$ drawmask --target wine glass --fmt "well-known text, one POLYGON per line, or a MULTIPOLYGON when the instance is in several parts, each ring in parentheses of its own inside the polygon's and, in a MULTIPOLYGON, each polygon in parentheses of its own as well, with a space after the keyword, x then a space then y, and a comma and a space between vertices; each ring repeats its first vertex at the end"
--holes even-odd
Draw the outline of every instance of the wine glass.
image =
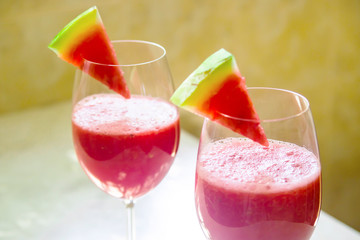
MULTIPOLYGON (((321 199, 321 171, 316 133, 308 100, 299 94, 285 89, 261 88, 248 88, 250 97, 261 120, 260 123, 264 130, 269 141, 269 146, 263 146, 238 134, 219 124, 205 119, 203 125, 199 146, 196 170, 195 199, 198 218, 203 231, 208 239, 220 240, 258 240, 262 239, 273 240, 309 240, 316 225, 320 211, 321 199)), ((235 119, 230 116, 222 115, 235 121, 242 122, 253 121, 246 119, 235 119)))
POLYGON ((74 148, 78 159, 83 169, 95 185, 110 195, 123 200, 128 211, 128 239, 135 239, 134 208, 134 201, 156 187, 165 176, 172 164, 178 148, 180 134, 179 117, 178 109, 168 101, 173 92, 173 83, 166 57, 166 52, 164 48, 156 43, 134 40, 112 41, 118 59, 119 65, 110 65, 84 60, 83 71, 77 70, 74 84, 73 99, 72 127, 74 148), (93 78, 99 71, 107 73, 115 73, 121 70, 131 94, 131 98, 127 99, 112 90, 99 81, 93 78))

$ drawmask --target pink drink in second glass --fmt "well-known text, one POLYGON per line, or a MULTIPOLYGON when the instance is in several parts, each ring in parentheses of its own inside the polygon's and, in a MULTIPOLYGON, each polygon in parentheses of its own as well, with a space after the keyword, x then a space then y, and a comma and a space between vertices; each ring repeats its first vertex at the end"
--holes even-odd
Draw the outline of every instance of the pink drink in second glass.
POLYGON ((293 144, 276 141, 271 141, 269 147, 262 146, 249 140, 234 138, 229 138, 209 144, 199 152, 196 174, 196 205, 198 214, 203 230, 210 239, 220 240, 300 240, 309 239, 312 233, 320 211, 320 163, 313 153, 303 148, 293 144))
POLYGON ((128 100, 119 95, 113 94, 98 94, 86 98, 77 103, 74 109, 72 119, 74 145, 79 160, 86 173, 96 185, 111 195, 121 198, 132 199, 143 195, 156 186, 165 176, 173 162, 178 147, 179 137, 179 116, 176 107, 163 100, 141 96, 133 96, 128 100))

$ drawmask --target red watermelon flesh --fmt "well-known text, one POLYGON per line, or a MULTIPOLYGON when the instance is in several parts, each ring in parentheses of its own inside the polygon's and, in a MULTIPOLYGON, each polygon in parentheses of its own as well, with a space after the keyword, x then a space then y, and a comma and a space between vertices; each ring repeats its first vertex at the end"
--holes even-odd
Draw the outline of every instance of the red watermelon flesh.
POLYGON ((244 79, 241 75, 233 55, 224 49, 220 49, 209 57, 193 72, 187 78, 175 91, 170 100, 175 104, 185 109, 216 122, 265 146, 269 145, 264 131, 260 124, 260 120, 256 112, 247 90, 244 79))
POLYGON ((221 124, 261 144, 266 146, 269 144, 263 129, 260 125, 260 120, 253 106, 253 104, 248 94, 245 83, 245 79, 238 74, 230 74, 227 78, 224 84, 217 93, 204 103, 200 111, 207 112, 208 118, 221 124))
POLYGON ((130 93, 128 89, 121 69, 118 63, 114 49, 103 24, 100 16, 96 7, 92 7, 78 16, 67 25, 53 40, 48 47, 55 52, 60 58, 78 67, 116 92, 122 95, 126 98, 130 98, 130 93), (93 62, 95 64, 84 64, 84 60, 93 62))
POLYGON ((123 95, 124 97, 129 98, 130 94, 124 79, 122 70, 118 65, 118 63, 115 52, 112 46, 103 26, 97 26, 92 35, 91 38, 85 40, 75 47, 72 53, 73 58, 68 61, 73 61, 73 64, 78 66, 84 71, 96 79, 100 81, 111 89, 123 95), (96 64, 89 63, 85 66, 83 59, 96 63, 96 64))

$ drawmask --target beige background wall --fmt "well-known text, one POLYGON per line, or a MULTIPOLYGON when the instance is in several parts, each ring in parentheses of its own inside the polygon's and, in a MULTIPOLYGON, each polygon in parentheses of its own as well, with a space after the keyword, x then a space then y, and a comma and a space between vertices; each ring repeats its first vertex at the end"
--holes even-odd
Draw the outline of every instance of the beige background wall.
MULTIPOLYGON (((360 0, 316 0, 275 0, 271 1, 261 0, 201 0, 197 1, 175 0, 110 0, 106 1, 76 0, 53 1, 45 0, 0 0, 0 115, 25 108, 70 99, 74 72, 74 67, 60 61, 46 46, 62 27, 77 15, 92 5, 97 5, 111 39, 140 39, 158 42, 167 48, 169 60, 176 86, 210 54, 222 47, 233 53, 237 59, 242 74, 246 77, 248 86, 267 86, 284 88, 300 92, 310 100, 317 130, 323 167, 323 209, 351 226, 360 230, 360 42, 360 0)), ((196 135, 200 133, 201 118, 182 112, 182 126, 196 135)))

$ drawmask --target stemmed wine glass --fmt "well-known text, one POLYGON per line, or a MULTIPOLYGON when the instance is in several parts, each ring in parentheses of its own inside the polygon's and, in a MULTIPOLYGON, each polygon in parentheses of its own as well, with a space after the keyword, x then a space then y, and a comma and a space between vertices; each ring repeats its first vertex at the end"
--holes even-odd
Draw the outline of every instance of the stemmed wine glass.
MULTIPOLYGON (((212 121, 204 120, 199 146, 196 174, 195 196, 197 213, 200 224, 207 238, 217 240, 258 240, 262 239, 273 240, 309 240, 314 229, 320 212, 321 198, 321 171, 316 133, 308 100, 300 94, 286 90, 270 88, 249 88, 248 91, 261 120, 260 122, 269 140, 269 146, 263 146, 244 137, 212 121)), ((253 120, 245 119, 236 119, 230 116, 222 115, 234 122, 248 122, 253 120)))
POLYGON ((84 71, 78 70, 76 74, 73 93, 73 103, 72 126, 74 147, 79 161, 83 169, 95 185, 110 195, 123 200, 128 210, 128 239, 135 239, 134 212, 134 200, 145 194, 158 185, 168 172, 172 164, 178 148, 180 133, 178 109, 168 101, 173 91, 173 83, 166 57, 166 52, 164 48, 156 43, 134 40, 112 41, 120 65, 110 65, 84 60, 84 71), (131 99, 126 99, 92 77, 99 69, 105 72, 114 72, 121 69, 131 94, 131 99))

